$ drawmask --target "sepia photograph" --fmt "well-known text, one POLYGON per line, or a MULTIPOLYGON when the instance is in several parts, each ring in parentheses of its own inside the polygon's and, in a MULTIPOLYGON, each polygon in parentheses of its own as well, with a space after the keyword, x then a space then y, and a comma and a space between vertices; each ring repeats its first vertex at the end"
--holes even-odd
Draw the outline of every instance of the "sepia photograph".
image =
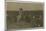
POLYGON ((37 28, 35 29, 40 28, 38 29, 44 28, 44 19, 43 21, 44 17, 43 15, 45 14, 43 14, 44 8, 44 3, 38 2, 27 2, 29 1, 25 2, 21 1, 22 2, 8 2, 4 3, 7 5, 5 5, 6 9, 6 18, 7 30, 9 31, 9 29, 13 29, 17 30, 22 29, 28 29, 28 28, 30 29, 35 28, 33 29, 37 28))

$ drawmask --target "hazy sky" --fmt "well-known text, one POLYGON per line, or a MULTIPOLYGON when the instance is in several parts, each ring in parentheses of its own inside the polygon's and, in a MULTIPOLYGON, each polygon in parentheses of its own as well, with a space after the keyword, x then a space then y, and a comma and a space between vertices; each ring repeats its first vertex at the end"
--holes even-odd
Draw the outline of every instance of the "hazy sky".
POLYGON ((25 10, 43 10, 43 4, 39 3, 18 3, 12 2, 8 2, 6 6, 7 6, 7 10, 19 10, 19 8, 23 8, 25 10))
POLYGON ((5 1, 10 2, 21 1, 28 1, 39 2, 43 2, 43 0, 7 0, 5 1))

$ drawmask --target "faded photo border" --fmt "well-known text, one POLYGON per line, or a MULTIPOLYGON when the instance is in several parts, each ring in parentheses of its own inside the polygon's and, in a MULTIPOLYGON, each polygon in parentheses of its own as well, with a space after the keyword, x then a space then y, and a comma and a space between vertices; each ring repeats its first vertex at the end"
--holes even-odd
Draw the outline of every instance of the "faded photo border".
MULTIPOLYGON (((5 0, 0 0, 0 31, 4 31, 7 29, 6 26, 7 28, 6 23, 6 19, 5 12, 6 14, 5 7, 5 0)), ((45 26, 46 26, 45 22, 46 24, 46 9, 45 8, 46 8, 44 4, 44 6, 44 29, 34 29, 30 30, 32 29, 28 30, 13 30, 16 31, 46 31, 46 28, 45 30, 46 27, 45 26)))

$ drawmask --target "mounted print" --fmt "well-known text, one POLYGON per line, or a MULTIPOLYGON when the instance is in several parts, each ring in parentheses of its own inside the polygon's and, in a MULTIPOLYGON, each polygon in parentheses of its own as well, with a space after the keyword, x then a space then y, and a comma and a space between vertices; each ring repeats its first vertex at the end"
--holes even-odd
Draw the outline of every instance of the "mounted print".
POLYGON ((30 28, 28 29, 37 28, 43 28, 44 26, 44 22, 43 24, 44 20, 43 22, 44 17, 43 19, 43 14, 44 8, 43 10, 44 6, 44 3, 39 2, 35 2, 29 3, 31 2, 27 3, 29 2, 6 2, 6 9, 7 7, 6 12, 7 15, 6 16, 7 27, 8 31, 11 29, 11 30, 14 29, 16 30, 21 29, 26 29, 30 28))

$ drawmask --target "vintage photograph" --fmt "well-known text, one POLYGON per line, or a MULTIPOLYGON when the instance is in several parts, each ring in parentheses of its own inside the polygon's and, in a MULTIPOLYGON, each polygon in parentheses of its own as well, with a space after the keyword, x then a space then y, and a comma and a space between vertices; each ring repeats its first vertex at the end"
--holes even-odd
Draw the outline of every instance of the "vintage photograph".
POLYGON ((7 29, 21 29, 34 28, 41 28, 39 27, 44 28, 44 23, 43 19, 44 19, 43 15, 45 14, 43 14, 44 8, 43 10, 44 6, 44 3, 36 2, 29 3, 23 2, 6 2, 6 9, 7 7, 6 12, 6 18, 7 16, 6 21, 7 25, 7 29))

